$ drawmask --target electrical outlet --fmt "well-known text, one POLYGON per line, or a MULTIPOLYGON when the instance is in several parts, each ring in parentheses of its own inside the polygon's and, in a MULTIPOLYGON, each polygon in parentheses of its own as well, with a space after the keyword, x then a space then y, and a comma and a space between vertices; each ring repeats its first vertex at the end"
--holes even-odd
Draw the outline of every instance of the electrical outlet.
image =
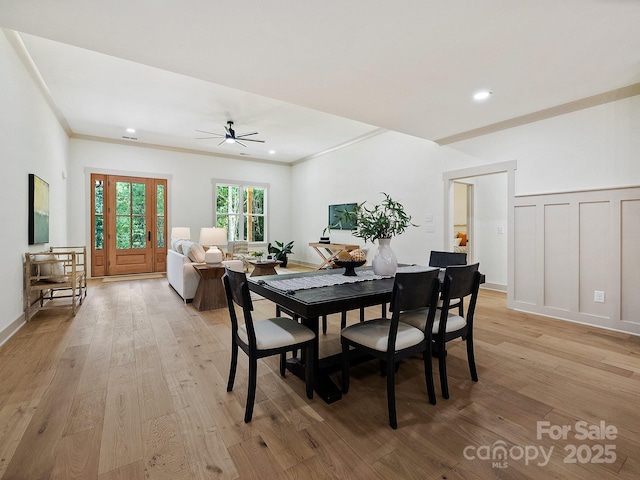
POLYGON ((504 226, 498 226, 498 234, 504 234, 504 226))
POLYGON ((429 233, 435 233, 436 229, 435 230, 435 225, 426 225, 426 232, 429 233))
POLYGON ((594 291, 594 302, 600 303, 604 303, 605 301, 605 292, 603 291, 596 291, 598 290, 594 291))

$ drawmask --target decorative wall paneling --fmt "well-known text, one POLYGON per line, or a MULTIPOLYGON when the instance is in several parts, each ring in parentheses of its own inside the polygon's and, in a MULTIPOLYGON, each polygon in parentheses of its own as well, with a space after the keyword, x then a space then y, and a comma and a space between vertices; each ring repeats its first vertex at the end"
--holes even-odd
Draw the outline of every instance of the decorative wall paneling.
POLYGON ((522 196, 516 197, 514 203, 514 278, 512 307, 516 309, 636 334, 640 334, 640 201, 640 187, 623 188, 522 196), (595 292, 604 292, 604 302, 595 301, 595 292))

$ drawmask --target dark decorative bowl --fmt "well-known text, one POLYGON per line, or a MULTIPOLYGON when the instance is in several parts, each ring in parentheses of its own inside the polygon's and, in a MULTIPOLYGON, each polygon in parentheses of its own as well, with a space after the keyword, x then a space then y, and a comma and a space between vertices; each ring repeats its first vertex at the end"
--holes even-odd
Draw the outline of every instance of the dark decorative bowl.
POLYGON ((355 269, 356 267, 360 267, 366 263, 366 260, 358 261, 341 261, 334 258, 333 263, 340 267, 344 267, 345 271, 343 275, 348 276, 356 276, 355 269))

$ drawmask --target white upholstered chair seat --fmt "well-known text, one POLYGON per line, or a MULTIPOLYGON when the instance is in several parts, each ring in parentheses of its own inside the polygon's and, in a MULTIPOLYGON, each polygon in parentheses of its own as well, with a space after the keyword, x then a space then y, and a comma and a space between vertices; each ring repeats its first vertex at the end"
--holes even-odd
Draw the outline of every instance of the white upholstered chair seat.
MULTIPOLYGON (((383 352, 387 350, 389 331, 391 323, 388 319, 377 319, 351 325, 342 330, 341 335, 346 338, 366 347, 383 352)), ((399 323, 396 340, 396 349, 401 350, 418 344, 424 340, 424 336, 423 332, 408 324, 399 323)))
MULTIPOLYGON (((291 319, 282 317, 277 317, 254 321, 254 327, 256 338, 257 350, 267 350, 300 343, 310 340, 314 338, 314 334, 310 329, 299 323, 291 319)), ((246 326, 244 324, 238 328, 238 337, 246 344, 248 344, 248 336, 246 326)))
MULTIPOLYGON (((413 310, 409 312, 404 312, 400 314, 400 322, 408 324, 423 331, 424 331, 426 325, 428 309, 424 307, 424 309, 413 310)), ((451 332, 459 330, 466 326, 466 320, 462 317, 458 315, 448 315, 446 327, 446 332, 451 332)), ((437 315, 433 325, 432 333, 437 334, 438 332, 440 320, 437 315)))

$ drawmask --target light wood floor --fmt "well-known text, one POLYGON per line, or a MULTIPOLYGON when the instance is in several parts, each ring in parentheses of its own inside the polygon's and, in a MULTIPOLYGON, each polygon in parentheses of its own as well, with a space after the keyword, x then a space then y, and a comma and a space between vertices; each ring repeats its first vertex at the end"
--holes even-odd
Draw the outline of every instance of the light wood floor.
MULTIPOLYGON (((427 403, 421 359, 415 358, 402 364, 397 378, 398 430, 388 428, 385 383, 374 363, 353 368, 350 393, 330 406, 318 398, 306 400, 302 381, 291 375, 279 377, 276 358, 260 361, 257 400, 252 424, 242 423, 246 391, 246 356, 241 354, 234 392, 226 393, 230 334, 227 310, 197 312, 190 304, 185 305, 164 279, 138 279, 119 282, 90 282, 87 300, 73 318, 69 310, 41 311, 0 349, 0 476, 4 479, 172 479, 380 479, 581 478, 640 478, 640 338, 506 310, 504 294, 482 291, 476 316, 476 354, 480 380, 476 384, 469 379, 463 342, 457 341, 450 345, 448 360, 451 398, 445 401, 439 394, 436 407, 427 403), (614 439, 582 440, 576 437, 576 422, 583 420, 590 427, 604 423, 618 429, 614 439), (553 426, 571 425, 566 439, 537 438, 537 421, 553 426), (500 445, 507 449, 506 461, 486 459, 486 454, 499 453, 500 445), (519 454, 536 451, 538 457, 528 461, 519 454), (553 452, 545 465, 540 449, 553 452), (594 461, 616 456, 611 464, 594 461), (571 444, 579 455, 571 458, 571 444), (577 457, 578 463, 564 463, 577 457)), ((321 347, 325 353, 338 350, 338 316, 333 316, 321 347)), ((274 305, 265 300, 255 302, 256 318, 273 315, 274 305)), ((377 307, 368 312, 371 317, 380 313, 377 307)))

